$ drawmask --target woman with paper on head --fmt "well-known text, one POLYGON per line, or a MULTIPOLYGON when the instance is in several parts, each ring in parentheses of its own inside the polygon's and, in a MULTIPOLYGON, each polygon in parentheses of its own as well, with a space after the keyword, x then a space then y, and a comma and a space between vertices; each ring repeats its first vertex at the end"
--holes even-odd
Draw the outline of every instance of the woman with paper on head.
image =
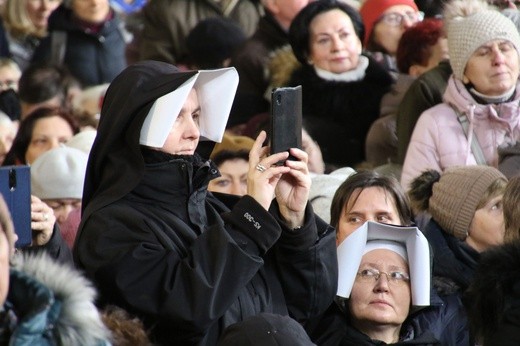
POLYGON ((336 300, 322 317, 307 328, 313 341, 320 345, 376 345, 382 343, 424 345, 440 344, 445 345, 469 345, 466 319, 456 297, 440 298, 430 284, 430 252, 428 243, 420 231, 411 225, 411 212, 408 199, 395 177, 381 175, 372 171, 363 171, 352 175, 337 189, 331 208, 331 224, 337 227, 338 258, 339 268, 338 291, 336 300))

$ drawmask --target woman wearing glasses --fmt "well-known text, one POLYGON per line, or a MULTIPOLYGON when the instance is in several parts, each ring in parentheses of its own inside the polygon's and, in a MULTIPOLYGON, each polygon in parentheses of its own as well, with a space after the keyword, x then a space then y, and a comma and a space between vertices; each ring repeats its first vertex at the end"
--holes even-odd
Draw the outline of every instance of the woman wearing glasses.
MULTIPOLYGON (((354 238, 359 238, 359 233, 369 221, 376 226, 375 234, 382 235, 383 224, 406 226, 411 225, 411 211, 408 199, 395 177, 381 175, 373 171, 362 171, 350 176, 336 191, 331 207, 331 224, 337 229, 337 236, 339 267, 339 290, 335 301, 321 319, 308 327, 309 335, 316 344, 329 346, 342 345, 378 345, 382 341, 388 344, 440 345, 469 345, 469 340, 466 318, 456 296, 439 297, 426 280, 419 280, 415 283, 424 282, 425 288, 414 287, 414 275, 410 271, 414 266, 426 278, 430 277, 429 257, 426 266, 418 267, 417 263, 412 263, 417 259, 408 256, 405 248, 399 244, 375 247, 370 244, 352 244, 354 238), (420 293, 428 293, 428 300, 414 301, 413 297, 420 293), (353 282, 351 291, 345 292, 342 287, 345 281, 353 282), (341 259, 344 256, 347 260, 344 265, 341 259), (355 251, 364 247, 364 252, 355 251)), ((429 249, 427 245, 420 253, 429 254, 429 249)), ((390 227, 387 231, 395 234, 395 227, 390 227)), ((419 231, 417 237, 424 238, 419 231)))
POLYGON ((396 54, 399 41, 405 30, 423 19, 424 14, 418 10, 417 6, 413 0, 366 0, 360 8, 360 12, 366 29, 364 39, 365 49, 379 62, 386 68, 397 76, 398 70, 395 59, 396 54))
POLYGON ((331 168, 349 166, 354 167, 365 159, 364 148, 365 137, 371 124, 379 115, 379 106, 382 95, 388 91, 392 82, 390 75, 374 60, 362 54, 363 25, 358 12, 341 0, 323 0, 310 3, 302 9, 292 22, 289 32, 289 38, 294 54, 302 66, 292 73, 290 85, 303 85, 303 113, 305 126, 311 137, 317 141, 322 151, 324 161, 331 168))

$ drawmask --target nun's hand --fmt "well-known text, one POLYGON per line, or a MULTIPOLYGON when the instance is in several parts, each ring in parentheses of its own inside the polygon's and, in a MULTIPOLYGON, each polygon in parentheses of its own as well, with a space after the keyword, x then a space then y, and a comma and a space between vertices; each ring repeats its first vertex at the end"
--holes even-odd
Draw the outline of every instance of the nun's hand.
POLYGON ((275 191, 276 197, 279 207, 280 213, 289 228, 294 229, 303 226, 304 222, 305 209, 308 201, 311 184, 311 180, 308 168, 308 154, 302 150, 295 148, 290 148, 290 154, 299 160, 285 160, 285 167, 291 169, 283 175, 278 183, 275 191))
POLYGON ((247 182, 247 194, 253 198, 267 210, 268 210, 274 196, 275 189, 283 174, 289 172, 292 168, 284 166, 276 166, 275 163, 282 160, 286 160, 289 154, 288 152, 284 152, 271 155, 268 155, 269 151, 269 147, 261 147, 266 138, 266 131, 261 131, 256 140, 249 154, 249 168, 247 182))
POLYGON ((31 220, 32 238, 32 242, 31 246, 41 246, 47 244, 51 238, 53 233, 54 226, 56 219, 53 209, 51 208, 45 203, 35 196, 31 195, 31 220))

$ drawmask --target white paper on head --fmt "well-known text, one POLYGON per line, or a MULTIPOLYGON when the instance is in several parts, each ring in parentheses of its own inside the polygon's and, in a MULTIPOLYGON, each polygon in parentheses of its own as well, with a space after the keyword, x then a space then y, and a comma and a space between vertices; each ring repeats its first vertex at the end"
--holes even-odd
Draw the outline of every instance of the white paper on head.
POLYGON ((337 247, 339 275, 338 278, 338 288, 337 295, 345 298, 349 298, 361 261, 367 241, 378 239, 391 240, 405 244, 407 251, 411 285, 412 301, 412 305, 417 306, 426 306, 430 305, 430 287, 431 283, 430 262, 430 250, 428 242, 420 230, 416 227, 407 227, 395 226, 368 221, 351 234, 337 247))
POLYGON ((238 74, 234 67, 214 70, 201 70, 175 90, 158 98, 152 106, 141 128, 140 144, 152 147, 162 148, 171 129, 191 90, 196 88, 201 110, 199 121, 201 140, 221 141, 224 133, 238 83, 238 74))

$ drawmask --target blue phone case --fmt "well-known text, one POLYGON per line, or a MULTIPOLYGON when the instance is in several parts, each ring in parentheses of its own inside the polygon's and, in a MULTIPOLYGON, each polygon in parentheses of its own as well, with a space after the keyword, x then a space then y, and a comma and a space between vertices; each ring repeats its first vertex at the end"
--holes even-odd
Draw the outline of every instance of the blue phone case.
POLYGON ((0 168, 0 191, 8 207, 11 214, 18 239, 16 243, 17 248, 26 246, 31 244, 32 239, 31 220, 31 207, 30 170, 30 166, 6 166, 0 168))

